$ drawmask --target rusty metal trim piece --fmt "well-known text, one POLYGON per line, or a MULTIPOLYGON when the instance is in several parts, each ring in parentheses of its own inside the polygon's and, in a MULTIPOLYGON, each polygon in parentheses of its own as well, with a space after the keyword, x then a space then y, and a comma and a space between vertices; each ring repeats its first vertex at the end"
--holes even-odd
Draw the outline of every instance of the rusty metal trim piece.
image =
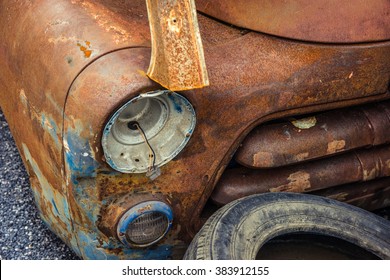
POLYGON ((198 25, 197 16, 194 0, 146 0, 151 34, 152 51, 150 65, 147 74, 150 78, 165 87, 173 91, 179 91, 200 88, 209 85, 208 77, 201 38, 198 25))

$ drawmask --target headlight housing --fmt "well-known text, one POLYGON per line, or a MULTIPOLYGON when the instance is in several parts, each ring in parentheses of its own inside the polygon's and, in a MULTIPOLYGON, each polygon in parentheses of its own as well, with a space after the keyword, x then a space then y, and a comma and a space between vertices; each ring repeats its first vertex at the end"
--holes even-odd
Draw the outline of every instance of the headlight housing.
POLYGON ((174 158, 187 144, 194 130, 196 122, 196 117, 194 109, 187 99, 177 93, 166 90, 161 90, 143 94, 132 99, 115 112, 105 126, 102 139, 102 145, 107 163, 115 170, 125 173, 144 173, 151 169, 151 157, 153 157, 153 166, 159 167, 165 164, 174 158))

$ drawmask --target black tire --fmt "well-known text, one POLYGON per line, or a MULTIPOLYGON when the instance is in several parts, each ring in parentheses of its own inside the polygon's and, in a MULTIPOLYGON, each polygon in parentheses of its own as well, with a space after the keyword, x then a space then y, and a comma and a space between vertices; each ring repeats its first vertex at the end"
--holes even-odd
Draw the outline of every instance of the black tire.
POLYGON ((204 259, 224 260, 229 259, 243 260, 254 259, 262 246, 271 239, 282 235, 296 233, 310 233, 326 235, 342 239, 360 247, 383 259, 390 259, 390 222, 376 215, 359 208, 333 200, 312 195, 289 193, 269 193, 265 194, 249 196, 232 202, 215 212, 194 238, 183 259, 199 260, 204 259))

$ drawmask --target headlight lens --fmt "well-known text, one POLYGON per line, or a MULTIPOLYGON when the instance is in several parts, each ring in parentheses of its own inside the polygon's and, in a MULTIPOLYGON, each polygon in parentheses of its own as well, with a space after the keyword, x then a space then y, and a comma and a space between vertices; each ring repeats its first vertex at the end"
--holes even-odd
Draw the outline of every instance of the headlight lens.
POLYGON ((134 206, 125 212, 123 216, 120 219, 117 228, 117 234, 120 241, 124 244, 130 247, 146 247, 156 243, 164 237, 171 227, 173 219, 173 214, 171 208, 166 203, 159 201, 147 201, 134 206))

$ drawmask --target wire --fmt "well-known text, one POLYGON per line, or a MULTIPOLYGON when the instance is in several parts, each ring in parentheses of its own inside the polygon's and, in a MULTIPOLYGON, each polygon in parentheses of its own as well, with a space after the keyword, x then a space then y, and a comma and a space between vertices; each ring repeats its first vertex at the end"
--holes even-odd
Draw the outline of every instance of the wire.
POLYGON ((155 165, 156 157, 155 153, 147 138, 145 133, 141 127, 138 122, 136 122, 132 125, 135 125, 140 133, 142 137, 147 145, 149 149, 149 164, 148 171, 151 171, 155 169, 155 165))

